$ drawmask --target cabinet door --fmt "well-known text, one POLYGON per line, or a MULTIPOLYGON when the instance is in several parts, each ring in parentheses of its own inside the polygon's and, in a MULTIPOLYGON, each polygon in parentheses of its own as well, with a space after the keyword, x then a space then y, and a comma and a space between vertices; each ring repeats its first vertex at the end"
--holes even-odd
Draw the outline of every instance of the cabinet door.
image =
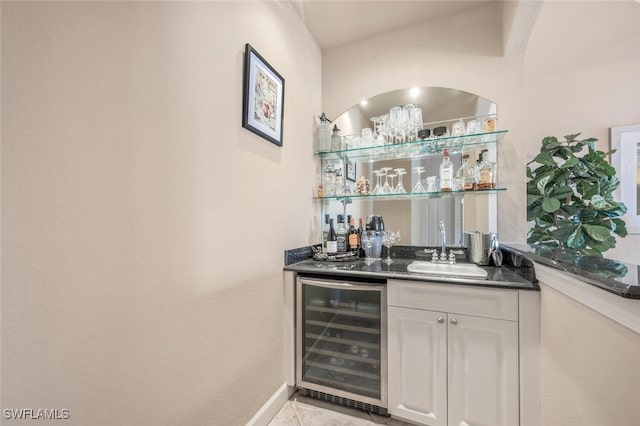
POLYGON ((448 360, 449 364, 448 411, 449 425, 454 426, 480 425, 511 426, 519 424, 518 336, 517 322, 453 314, 448 314, 448 360))
POLYGON ((388 412, 397 417, 422 424, 433 426, 446 426, 447 422, 447 336, 446 313, 389 306, 388 311, 388 412))

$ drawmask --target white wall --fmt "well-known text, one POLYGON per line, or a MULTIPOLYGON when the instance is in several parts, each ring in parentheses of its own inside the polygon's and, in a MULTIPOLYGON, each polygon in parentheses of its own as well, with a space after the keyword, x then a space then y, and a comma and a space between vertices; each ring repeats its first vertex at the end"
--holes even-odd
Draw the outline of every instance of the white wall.
POLYGON ((546 285, 541 283, 541 406, 541 426, 600 426, 604 425, 633 426, 638 424, 638 393, 640 389, 640 372, 635 366, 640 356, 640 335, 592 310, 546 285))
MULTIPOLYGON (((640 123, 640 25, 640 3, 629 0, 621 2, 544 2, 530 39, 525 58, 525 136, 528 162, 537 154, 543 137, 553 135, 561 138, 565 135, 581 132, 583 137, 594 137, 599 139, 598 148, 606 151, 610 148, 609 127, 640 123)), ((606 257, 639 264, 640 260, 637 254, 640 249, 640 235, 631 235, 619 240, 616 248, 605 253, 606 257)))
POLYGON ((312 156, 313 117, 320 112, 321 52, 293 11, 277 2, 143 3, 65 3, 2 2, 2 408, 68 408, 72 418, 64 424, 82 425, 245 424, 283 382, 282 291, 282 250, 315 242, 314 228, 320 222, 311 199, 316 163, 312 156), (243 43, 249 42, 286 78, 284 145, 281 149, 241 128, 243 43))
POLYGON ((490 99, 498 104, 499 127, 510 131, 498 148, 500 185, 508 189, 498 197, 498 212, 511 220, 499 222, 498 231, 502 242, 524 242, 526 232, 526 216, 522 206, 525 202, 525 189, 523 123, 523 59, 521 55, 502 57, 502 10, 499 2, 493 2, 460 13, 347 45, 323 51, 323 108, 328 116, 337 116, 362 100, 392 90, 417 86, 436 86, 460 89, 490 99))

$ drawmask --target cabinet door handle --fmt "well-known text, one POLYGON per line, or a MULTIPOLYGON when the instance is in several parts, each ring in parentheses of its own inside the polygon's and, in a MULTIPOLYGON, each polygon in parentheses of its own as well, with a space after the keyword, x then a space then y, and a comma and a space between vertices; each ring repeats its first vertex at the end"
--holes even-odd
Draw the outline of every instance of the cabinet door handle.
POLYGON ((453 318, 450 321, 451 324, 453 325, 457 325, 458 323, 457 319, 453 318))
POLYGON ((439 317, 437 320, 438 323, 443 324, 445 320, 444 319, 443 317, 439 317))

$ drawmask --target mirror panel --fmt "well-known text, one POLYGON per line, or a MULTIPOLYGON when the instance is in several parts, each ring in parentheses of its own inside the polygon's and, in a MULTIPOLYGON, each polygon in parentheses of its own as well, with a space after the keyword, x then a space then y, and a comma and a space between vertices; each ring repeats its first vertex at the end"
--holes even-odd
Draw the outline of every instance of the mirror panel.
MULTIPOLYGON (((372 214, 383 215, 387 229, 400 230, 402 236, 401 245, 438 246, 442 244, 442 237, 438 225, 440 220, 445 220, 446 246, 464 246, 464 231, 496 231, 496 194, 483 193, 470 196, 411 200, 358 200, 348 209, 356 217, 365 217, 372 214)), ((412 104, 421 108, 426 128, 432 128, 431 123, 446 124, 450 130, 452 123, 461 118, 468 119, 496 114, 497 106, 492 101, 464 91, 439 87, 422 87, 397 90, 375 96, 351 108, 334 120, 343 136, 359 134, 362 128, 373 128, 372 117, 388 114, 391 107, 412 104)), ((382 167, 405 168, 407 172, 403 177, 403 184, 408 192, 418 183, 418 176, 411 170, 417 166, 424 166, 426 171, 420 181, 425 185, 426 176, 437 176, 442 155, 428 155, 407 159, 388 159, 374 162, 356 159, 357 177, 363 176, 371 181, 372 189, 376 182, 373 171, 382 167)), ((462 165, 462 153, 451 154, 455 172, 462 165)), ((475 162, 478 156, 477 148, 469 152, 471 162, 475 162)), ((397 176, 393 184, 398 183, 397 176)))

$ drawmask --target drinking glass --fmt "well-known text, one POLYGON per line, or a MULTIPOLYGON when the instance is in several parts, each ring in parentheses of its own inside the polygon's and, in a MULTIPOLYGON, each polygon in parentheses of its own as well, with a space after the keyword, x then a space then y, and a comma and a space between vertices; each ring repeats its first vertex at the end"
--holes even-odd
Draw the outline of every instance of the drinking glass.
POLYGON ((417 182, 412 191, 414 193, 422 193, 426 192, 426 191, 421 182, 421 175, 424 171, 426 169, 422 166, 417 166, 413 168, 414 172, 418 175, 418 179, 417 182))
POLYGON ((392 188, 389 184, 388 177, 388 172, 393 169, 390 167, 383 167, 380 169, 384 175, 385 179, 384 185, 383 185, 382 189, 382 193, 387 194, 392 193, 392 188))
POLYGON ((395 193, 394 178, 398 175, 396 174, 389 174, 387 175, 391 180, 390 189, 388 193, 391 194, 395 193))
POLYGON ((394 190, 394 193, 399 194, 405 194, 406 192, 405 187, 404 189, 403 183, 402 176, 406 174, 406 172, 404 168, 396 168, 398 169, 394 169, 398 177, 398 183, 394 190))
POLYGON ((372 146, 374 141, 373 137, 373 133, 371 128, 363 128, 361 131, 362 145, 366 147, 372 146))
POLYGON ((387 257, 384 261, 387 265, 393 262, 390 255, 390 250, 395 243, 399 242, 400 238, 400 231, 384 231, 383 236, 383 244, 387 249, 387 257))
POLYGON ((376 185, 373 190, 372 193, 374 195, 383 194, 383 188, 381 182, 381 177, 383 172, 380 170, 373 170, 373 173, 376 177, 376 185))
POLYGON ((438 192, 436 182, 436 176, 430 176, 426 178, 426 181, 427 185, 426 192, 432 193, 437 192, 438 192))
POLYGON ((376 231, 363 231, 361 238, 361 243, 364 250, 365 256, 365 262, 368 266, 373 263, 378 259, 374 257, 374 248, 376 236, 376 231))
POLYGON ((418 132, 422 129, 423 125, 422 108, 416 107, 411 110, 410 121, 410 139, 413 141, 418 140, 418 132))

